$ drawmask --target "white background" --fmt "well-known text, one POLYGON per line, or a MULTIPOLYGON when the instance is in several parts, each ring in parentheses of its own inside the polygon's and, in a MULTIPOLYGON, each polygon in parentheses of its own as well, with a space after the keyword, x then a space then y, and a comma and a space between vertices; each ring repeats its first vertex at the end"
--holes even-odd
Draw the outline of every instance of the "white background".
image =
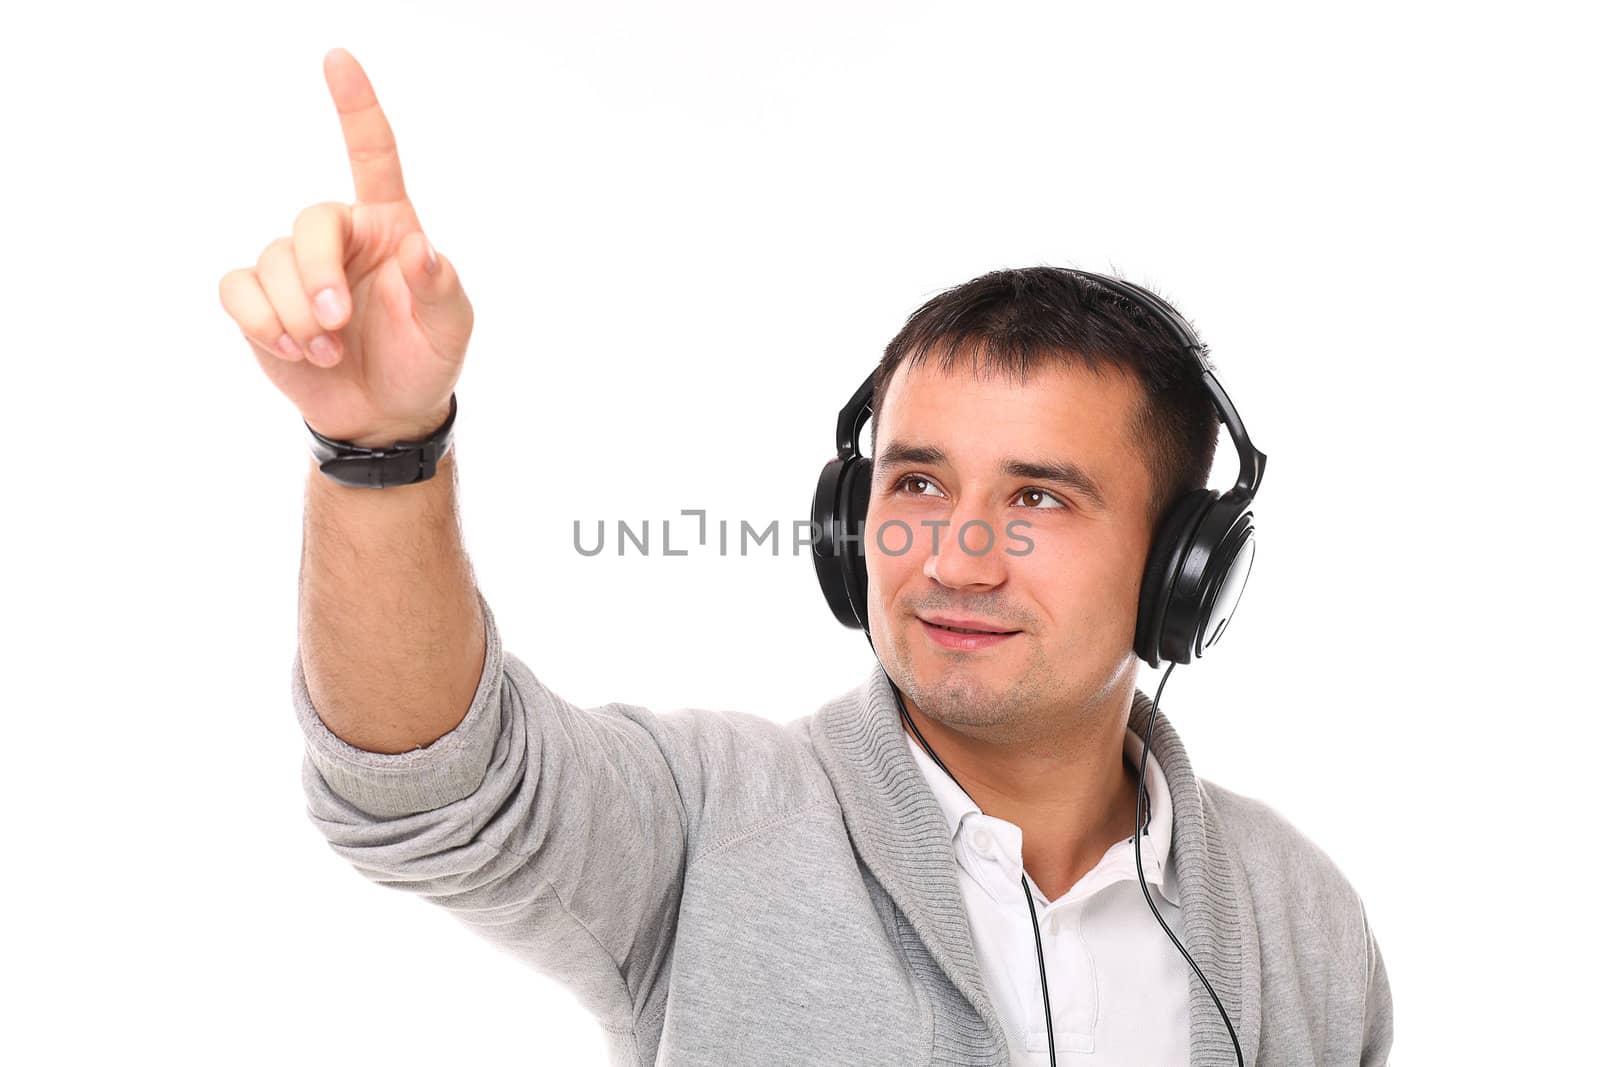
MULTIPOLYGON (((457 264, 477 312, 456 433, 467 545, 508 647, 572 701, 744 709, 788 721, 862 680, 873 664, 864 638, 831 620, 805 556, 578 557, 571 519, 661 518, 693 506, 730 521, 805 518, 836 413, 911 310, 936 291, 997 267, 1045 263, 1119 272, 1168 296, 1195 322, 1268 465, 1257 509, 1260 549, 1236 622, 1206 660, 1175 672, 1162 699, 1202 776, 1272 804, 1332 856, 1364 898, 1394 986, 1397 1063, 1568 1062, 1592 1013, 1591 715, 1595 306, 1594 34, 1573 5, 1466 5, 740 4, 418 4, 60 5, 10 15, 0 52, 5 154, 5 623, 4 1057, 15 1062, 604 1063, 600 1031, 569 995, 420 900, 369 884, 328 850, 302 811, 299 736, 289 701, 307 438, 296 411, 266 381, 216 296, 221 274, 254 261, 308 203, 353 196, 321 57, 341 45, 363 62, 395 127, 410 193, 435 244, 457 264)), ((1213 485, 1232 484, 1236 465, 1225 438, 1213 485)))

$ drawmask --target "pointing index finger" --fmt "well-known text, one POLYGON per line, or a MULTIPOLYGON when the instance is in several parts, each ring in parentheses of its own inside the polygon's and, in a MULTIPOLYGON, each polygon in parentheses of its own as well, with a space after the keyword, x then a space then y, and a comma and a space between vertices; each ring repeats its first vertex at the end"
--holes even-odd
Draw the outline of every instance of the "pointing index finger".
POLYGON ((406 195, 397 149, 392 131, 363 68, 347 50, 335 47, 324 57, 324 74, 339 115, 353 175, 357 202, 374 203, 405 200, 406 195))

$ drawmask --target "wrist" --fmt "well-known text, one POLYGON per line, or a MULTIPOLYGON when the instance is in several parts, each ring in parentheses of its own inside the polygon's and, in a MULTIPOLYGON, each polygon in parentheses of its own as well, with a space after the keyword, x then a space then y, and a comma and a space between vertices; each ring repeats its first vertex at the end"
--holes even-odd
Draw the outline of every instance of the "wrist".
POLYGON ((307 426, 323 436, 359 447, 372 449, 387 448, 401 441, 417 441, 426 439, 436 432, 450 417, 451 405, 447 400, 437 411, 416 418, 365 426, 358 432, 331 433, 320 427, 307 426))

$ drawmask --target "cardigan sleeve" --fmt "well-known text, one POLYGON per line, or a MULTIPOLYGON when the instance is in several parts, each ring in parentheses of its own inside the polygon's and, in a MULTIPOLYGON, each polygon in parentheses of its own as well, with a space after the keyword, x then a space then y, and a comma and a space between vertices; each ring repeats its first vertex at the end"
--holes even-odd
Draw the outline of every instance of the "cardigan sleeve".
POLYGON ((354 748, 328 730, 310 701, 298 650, 293 665, 293 703, 306 743, 301 776, 308 816, 333 851, 369 880, 441 906, 485 939, 567 986, 615 1039, 633 1032, 636 1008, 667 975, 683 877, 688 824, 674 774, 655 739, 656 716, 646 709, 620 703, 580 710, 551 690, 517 657, 503 650, 493 614, 479 592, 487 644, 483 671, 469 710, 457 727, 427 747, 393 755, 354 748))
POLYGON ((1361 1067, 1384 1067, 1388 1064, 1393 1037, 1393 1010, 1391 992, 1382 955, 1367 917, 1364 902, 1361 910, 1368 959, 1361 1067))

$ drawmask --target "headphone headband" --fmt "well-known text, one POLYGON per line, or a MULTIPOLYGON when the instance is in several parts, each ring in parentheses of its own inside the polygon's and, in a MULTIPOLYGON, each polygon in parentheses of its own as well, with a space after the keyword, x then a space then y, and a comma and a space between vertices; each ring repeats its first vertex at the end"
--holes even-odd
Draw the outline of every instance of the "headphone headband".
MULTIPOLYGON (((1072 274, 1095 281, 1150 313, 1161 323, 1178 346, 1190 354, 1201 370, 1201 381, 1229 434, 1239 458, 1239 473, 1234 491, 1249 500, 1255 495, 1264 472, 1265 455, 1254 447, 1240 416, 1214 372, 1202 357, 1206 349, 1187 322, 1165 301, 1150 291, 1126 281, 1082 270, 1067 270, 1072 274)), ((876 373, 875 369, 866 378, 839 412, 836 431, 837 455, 842 461, 861 456, 860 433, 872 414, 873 389, 876 373)))
POLYGON ((1183 317, 1163 299, 1146 289, 1121 279, 1086 271, 1070 270, 1072 274, 1095 281, 1154 315, 1180 347, 1191 354, 1201 370, 1201 380, 1230 435, 1239 457, 1240 469, 1235 490, 1247 498, 1253 497, 1264 471, 1265 456, 1252 445, 1241 418, 1213 371, 1203 358, 1206 348, 1183 317))
POLYGON ((839 413, 836 434, 838 458, 849 459, 861 455, 859 440, 861 431, 872 412, 872 399, 875 371, 870 373, 839 413))

